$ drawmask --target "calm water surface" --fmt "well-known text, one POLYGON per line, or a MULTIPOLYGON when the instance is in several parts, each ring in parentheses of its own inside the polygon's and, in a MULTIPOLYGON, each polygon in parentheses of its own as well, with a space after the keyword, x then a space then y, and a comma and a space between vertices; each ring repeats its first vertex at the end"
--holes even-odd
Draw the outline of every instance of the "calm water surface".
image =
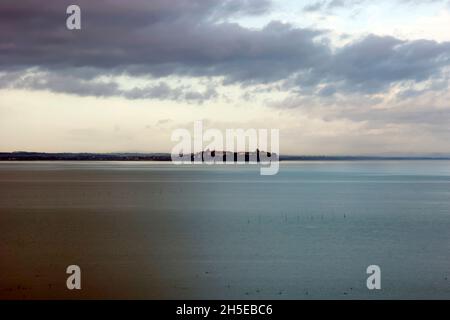
POLYGON ((168 163, 136 162, 0 162, 0 298, 214 298, 257 299, 262 298, 305 299, 450 298, 450 161, 353 161, 349 162, 282 162, 279 175, 261 177, 257 166, 209 166, 205 165, 175 166, 168 163), (82 268, 82 291, 67 291, 65 268, 72 263, 82 268), (373 264, 380 265, 382 272, 382 291, 369 291, 366 287, 366 267, 373 264))

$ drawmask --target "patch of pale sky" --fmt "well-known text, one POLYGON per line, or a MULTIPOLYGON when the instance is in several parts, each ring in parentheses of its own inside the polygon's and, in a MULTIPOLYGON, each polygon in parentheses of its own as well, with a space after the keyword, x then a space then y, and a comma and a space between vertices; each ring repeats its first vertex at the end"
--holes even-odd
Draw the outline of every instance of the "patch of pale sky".
POLYGON ((318 1, 285 1, 277 0, 271 12, 265 15, 248 17, 236 17, 233 21, 245 27, 258 29, 263 27, 271 21, 276 20, 291 24, 297 27, 329 30, 330 39, 333 44, 340 45, 366 34, 373 33, 379 35, 389 35, 404 39, 431 39, 439 41, 450 41, 450 33, 442 31, 450 29, 450 7, 448 3, 444 2, 425 3, 404 1, 389 1, 385 0, 373 2, 365 1, 363 5, 356 5, 349 7, 342 7, 331 10, 308 12, 303 10, 306 5, 318 1), (340 35, 348 35, 349 37, 343 39, 340 35))

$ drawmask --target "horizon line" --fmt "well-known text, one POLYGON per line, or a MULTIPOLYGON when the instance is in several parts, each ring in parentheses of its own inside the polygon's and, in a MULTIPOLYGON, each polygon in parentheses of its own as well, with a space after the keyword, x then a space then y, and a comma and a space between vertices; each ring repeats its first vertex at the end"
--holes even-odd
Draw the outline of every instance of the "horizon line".
MULTIPOLYGON (((441 153, 437 152, 423 153, 394 153, 366 154, 286 154, 278 153, 279 160, 325 159, 363 159, 397 160, 432 159, 450 160, 450 153, 441 153)), ((42 156, 49 156, 66 155, 70 156, 85 155, 89 156, 89 155, 101 157, 102 156, 117 156, 120 160, 120 156, 153 157, 158 157, 162 158, 171 156, 171 152, 51 152, 29 151, 0 151, 0 160, 7 160, 8 156, 16 156, 21 155, 30 158, 42 156)), ((255 153, 258 151, 238 151, 208 150, 210 151, 215 151, 219 153, 223 152, 230 153, 255 153)), ((201 151, 197 152, 191 152, 190 155, 203 152, 201 151)), ((262 152, 267 152, 264 149, 262 152)))

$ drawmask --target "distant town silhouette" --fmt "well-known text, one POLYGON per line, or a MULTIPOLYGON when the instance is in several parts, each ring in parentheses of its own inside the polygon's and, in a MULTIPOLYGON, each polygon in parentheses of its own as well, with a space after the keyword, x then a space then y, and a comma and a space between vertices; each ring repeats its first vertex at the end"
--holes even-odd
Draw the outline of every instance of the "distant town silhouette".
MULTIPOLYGON (((201 152, 188 154, 187 158, 194 162, 195 158, 199 162, 205 162, 205 160, 222 156, 222 162, 259 162, 279 160, 280 161, 352 161, 375 160, 450 160, 450 156, 446 155, 403 156, 354 156, 348 155, 338 156, 316 155, 280 155, 273 153, 258 150, 254 152, 235 152, 210 150, 206 150, 201 152)), ((0 152, 0 161, 172 161, 171 153, 63 153, 30 152, 24 151, 17 151, 15 152, 0 152)))

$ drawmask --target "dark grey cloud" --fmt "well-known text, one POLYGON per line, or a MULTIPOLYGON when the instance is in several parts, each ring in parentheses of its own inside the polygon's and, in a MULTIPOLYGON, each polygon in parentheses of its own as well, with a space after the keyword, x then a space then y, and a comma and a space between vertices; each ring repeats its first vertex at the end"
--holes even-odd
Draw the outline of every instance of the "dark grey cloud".
POLYGON ((309 12, 315 12, 322 11, 329 12, 335 10, 333 9, 345 8, 349 8, 353 7, 362 3, 367 0, 319 0, 310 3, 303 8, 304 11, 309 12))
POLYGON ((21 2, 6 0, 0 4, 0 63, 3 67, 12 66, 41 66, 51 68, 57 68, 86 66, 90 67, 126 69, 131 65, 153 67, 158 71, 170 70, 176 67, 188 67, 197 64, 205 65, 228 58, 239 45, 236 41, 245 41, 251 35, 243 34, 245 30, 231 24, 215 25, 211 18, 225 18, 234 14, 250 14, 263 11, 268 5, 267 1, 248 0, 244 1, 162 0, 136 0, 128 1, 108 0, 98 1, 80 0, 76 2, 82 9, 82 31, 67 31, 65 24, 65 9, 72 1, 57 1, 25 0, 21 2))
POLYGON ((396 96, 397 100, 401 101, 407 99, 419 97, 427 93, 432 92, 436 93, 437 92, 447 92, 450 85, 450 79, 442 78, 435 78, 431 81, 429 86, 421 89, 407 88, 398 92, 396 96))
POLYGON ((134 88, 128 91, 122 90, 117 94, 130 99, 153 99, 170 100, 202 103, 208 100, 214 99, 218 97, 218 94, 214 87, 209 87, 204 90, 195 90, 189 86, 172 87, 162 81, 156 85, 143 87, 144 88, 134 88))
POLYGON ((307 4, 303 9, 304 11, 309 12, 314 12, 323 10, 326 7, 328 3, 325 1, 317 1, 307 4))
POLYGON ((450 64, 450 42, 440 43, 428 40, 402 41, 392 37, 382 37, 371 35, 361 40, 345 46, 337 51, 332 60, 332 65, 326 70, 322 70, 322 73, 330 75, 330 80, 343 80, 348 90, 358 90, 369 92, 375 92, 384 89, 392 83, 403 81, 421 82, 440 72, 441 68, 450 64))
MULTIPOLYGON (((404 41, 391 37, 368 36, 333 51, 328 41, 319 41, 319 36, 327 38, 324 31, 297 27, 279 22, 272 22, 262 29, 249 29, 228 21, 232 16, 264 14, 272 7, 269 1, 253 0, 205 0, 133 0, 129 1, 109 0, 98 1, 80 0, 76 2, 82 8, 82 31, 70 31, 65 28, 65 9, 71 2, 65 0, 57 1, 25 0, 21 1, 3 0, 0 5, 0 70, 9 74, 20 73, 22 79, 11 82, 9 86, 48 90, 83 95, 110 96, 119 95, 130 99, 143 98, 161 98, 191 101, 202 101, 218 97, 213 87, 200 92, 191 88, 180 87, 174 88, 162 83, 150 87, 122 90, 115 82, 105 83, 94 81, 98 75, 145 75, 154 79, 167 76, 221 76, 226 84, 235 83, 243 85, 284 82, 284 88, 317 93, 320 87, 319 95, 330 96, 338 91, 378 92, 399 81, 421 82, 437 74, 450 63, 450 44, 424 40, 404 41), (31 67, 41 72, 22 77, 31 67)), ((334 0, 323 2, 328 6, 339 6, 350 0, 334 0)), ((8 84, 4 75, 0 83, 8 84)))
POLYGON ((418 83, 434 78, 445 77, 442 71, 450 65, 450 42, 438 42, 430 40, 419 40, 407 41, 388 36, 381 36, 369 35, 335 50, 335 52, 310 69, 298 73, 293 81, 287 82, 287 87, 294 87, 300 94, 317 94, 321 96, 328 96, 337 92, 344 93, 350 93, 359 92, 365 94, 371 94, 387 90, 393 85, 401 82, 418 83), (319 84, 322 90, 317 90, 319 84))
POLYGON ((114 97, 124 97, 131 100, 140 99, 149 99, 170 100, 197 103, 201 103, 218 97, 218 93, 213 86, 209 86, 205 89, 196 89, 188 85, 171 86, 161 80, 156 84, 128 89, 122 89, 119 84, 111 80, 107 81, 100 81, 97 79, 85 79, 53 72, 42 72, 34 70, 29 70, 24 73, 19 71, 0 74, 0 87, 5 88, 9 88, 33 90, 46 90, 57 93, 66 93, 81 96, 114 97))
POLYGON ((334 95, 336 92, 337 91, 335 86, 331 85, 327 85, 319 90, 318 95, 324 97, 328 97, 334 95))
MULTIPOLYGON (((306 12, 320 12, 320 11, 329 13, 336 9, 340 9, 343 8, 348 9, 352 9, 353 7, 361 5, 367 3, 371 3, 374 1, 368 0, 316 0, 304 6, 303 10, 306 12)), ((401 4, 414 5, 426 4, 435 3, 448 3, 448 0, 390 0, 389 2, 396 2, 401 4)))

